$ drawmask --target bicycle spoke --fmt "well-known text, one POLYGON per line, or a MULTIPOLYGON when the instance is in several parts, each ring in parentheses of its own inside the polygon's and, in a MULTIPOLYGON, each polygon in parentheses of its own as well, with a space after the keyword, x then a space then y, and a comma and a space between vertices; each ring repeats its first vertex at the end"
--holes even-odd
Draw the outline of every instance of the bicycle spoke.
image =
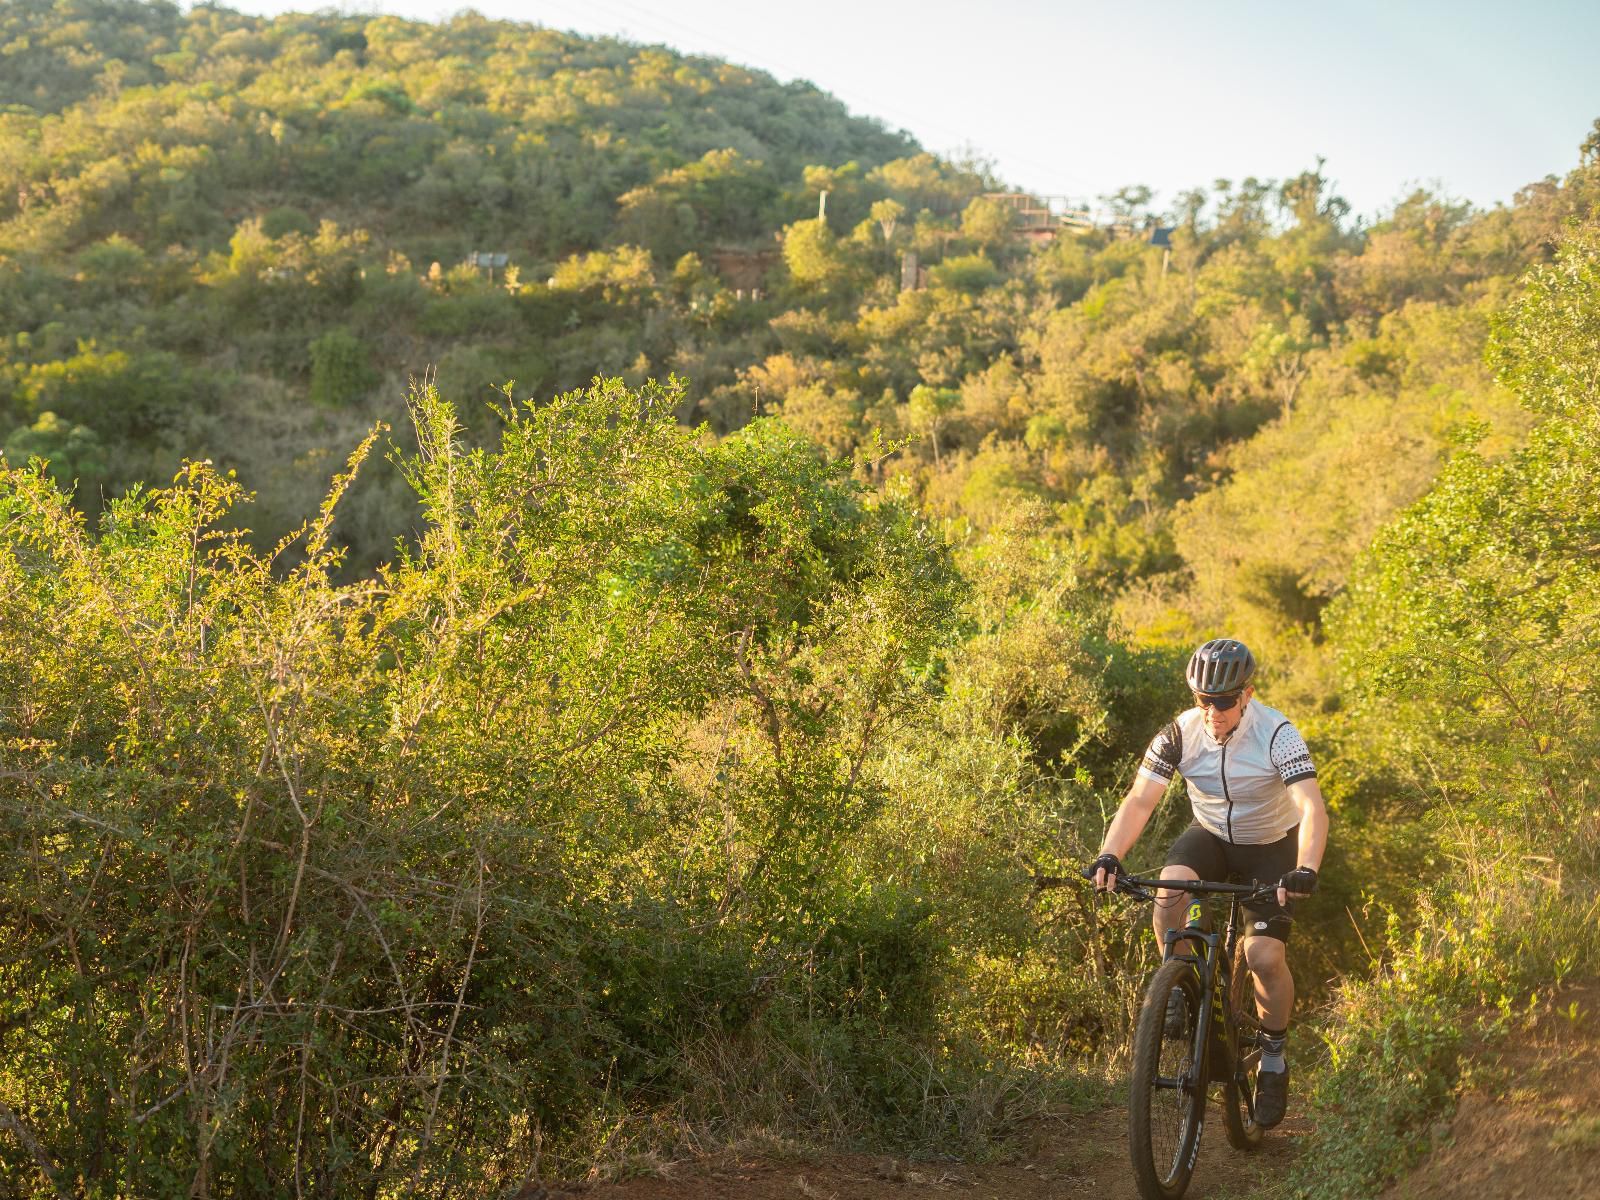
POLYGON ((1188 1000, 1181 989, 1172 989, 1182 1009, 1182 1018, 1177 1028, 1164 1031, 1157 1085, 1160 1090, 1151 1095, 1152 1156, 1164 1181, 1172 1179, 1180 1169, 1193 1084, 1184 1082, 1193 1078, 1191 1017, 1188 1000), (1170 1080, 1170 1086, 1161 1085, 1170 1080))
POLYGON ((1171 959, 1159 968, 1145 999, 1136 1031, 1129 1108, 1131 1153, 1141 1196, 1148 1200, 1174 1200, 1183 1193, 1194 1166, 1204 1118, 1206 1083, 1204 1065, 1196 1063, 1193 1046, 1196 1020, 1204 1006, 1193 966, 1171 959))

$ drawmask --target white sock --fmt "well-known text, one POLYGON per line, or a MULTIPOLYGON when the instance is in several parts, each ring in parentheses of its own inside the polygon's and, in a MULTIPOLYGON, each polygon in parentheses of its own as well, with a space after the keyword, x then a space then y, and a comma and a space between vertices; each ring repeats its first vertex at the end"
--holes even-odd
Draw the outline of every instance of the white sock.
POLYGON ((1261 1072, 1280 1073, 1286 1070, 1286 1056, 1285 1051, 1287 1030, 1273 1031, 1263 1029, 1259 1040, 1262 1047, 1262 1054, 1259 1066, 1261 1072))

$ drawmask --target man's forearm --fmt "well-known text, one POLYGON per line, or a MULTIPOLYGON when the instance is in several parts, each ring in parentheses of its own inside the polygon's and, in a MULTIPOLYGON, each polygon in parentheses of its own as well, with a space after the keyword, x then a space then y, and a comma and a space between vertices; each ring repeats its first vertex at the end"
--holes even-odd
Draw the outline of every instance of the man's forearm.
POLYGON ((1102 853, 1114 854, 1120 859, 1132 849, 1150 818, 1153 807, 1134 794, 1130 794, 1123 802, 1108 827, 1102 845, 1102 853))
POLYGON ((1298 854, 1297 865, 1320 869, 1326 845, 1328 822, 1326 807, 1318 787, 1314 781, 1307 781, 1306 794, 1297 797, 1300 803, 1301 819, 1298 840, 1298 854))
POLYGON ((1307 866, 1320 870, 1326 842, 1326 821, 1325 817, 1319 822, 1306 821, 1302 823, 1299 839, 1297 865, 1307 866))

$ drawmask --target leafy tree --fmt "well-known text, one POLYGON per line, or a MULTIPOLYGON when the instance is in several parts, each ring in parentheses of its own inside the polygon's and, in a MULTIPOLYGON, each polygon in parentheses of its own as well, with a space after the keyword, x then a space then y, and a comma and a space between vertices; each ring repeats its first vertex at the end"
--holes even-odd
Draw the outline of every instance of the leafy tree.
POLYGON ((940 433, 960 404, 960 393, 954 389, 930 387, 926 385, 917 385, 908 396, 907 415, 911 428, 929 439, 932 446, 936 465, 940 462, 940 433))
POLYGON ((980 292, 998 283, 1001 277, 1000 272, 989 258, 981 254, 954 257, 930 269, 930 278, 937 286, 970 293, 980 292))
POLYGON ((980 181, 925 152, 883 163, 869 174, 869 179, 903 201, 910 211, 929 210, 935 212, 959 211, 971 197, 983 190, 980 181))
POLYGON ((184 369, 176 356, 166 352, 107 350, 90 341, 82 341, 70 357, 33 364, 22 373, 18 389, 25 412, 31 415, 51 411, 70 424, 86 424, 111 441, 134 440, 148 437, 164 426, 180 405, 189 399, 184 369))
POLYGON ((1553 264, 1535 269, 1497 336, 1495 355, 1503 378, 1543 420, 1524 449, 1497 463, 1465 448, 1453 458, 1430 493, 1387 529, 1363 562, 1339 608, 1337 630, 1344 663, 1361 695, 1397 710, 1396 733, 1444 784, 1466 784, 1488 812, 1513 815, 1530 844, 1548 843, 1564 827, 1570 807, 1587 789, 1587 767, 1600 744, 1595 718, 1596 600, 1600 590, 1591 543, 1600 523, 1591 488, 1579 484, 1600 468, 1600 360, 1593 337, 1595 305, 1600 298, 1600 230, 1592 222, 1570 232, 1553 264))
POLYGON ((906 214, 906 207, 900 202, 891 198, 875 201, 870 210, 870 219, 876 223, 886 244, 893 244, 896 232, 906 214))
POLYGON ((783 239, 783 255, 790 277, 802 292, 826 294, 847 288, 854 280, 854 267, 847 254, 824 220, 804 220, 792 224, 785 229, 783 239))
POLYGON ((1305 317, 1296 315, 1282 329, 1268 322, 1257 328, 1251 347, 1244 360, 1245 367, 1263 381, 1279 402, 1282 419, 1287 421, 1292 414, 1295 400, 1310 370, 1307 355, 1316 345, 1311 335, 1310 323, 1305 317))
POLYGON ((45 410, 31 426, 18 427, 4 442, 4 454, 7 461, 16 466, 24 466, 34 459, 43 460, 51 479, 65 489, 87 496, 95 483, 106 474, 108 464, 105 446, 93 431, 83 424, 69 425, 52 412, 45 410))
POLYGON ((141 247, 120 235, 113 235, 104 241, 86 249, 77 258, 86 283, 109 298, 129 294, 143 281, 149 265, 148 257, 141 247))
POLYGON ((1151 188, 1145 185, 1127 185, 1099 198, 1118 219, 1130 221, 1146 209, 1154 194, 1151 188))
POLYGON ((980 196, 972 200, 962 212, 961 229, 963 236, 975 243, 982 249, 992 252, 1004 247, 1010 237, 1014 220, 1014 210, 1001 199, 980 196))
POLYGON ((620 240, 647 247, 659 260, 675 260, 697 246, 719 242, 735 242, 763 236, 772 228, 777 190, 771 176, 759 161, 750 161, 733 149, 708 151, 698 162, 663 173, 646 187, 633 189, 620 197, 617 233, 620 240))

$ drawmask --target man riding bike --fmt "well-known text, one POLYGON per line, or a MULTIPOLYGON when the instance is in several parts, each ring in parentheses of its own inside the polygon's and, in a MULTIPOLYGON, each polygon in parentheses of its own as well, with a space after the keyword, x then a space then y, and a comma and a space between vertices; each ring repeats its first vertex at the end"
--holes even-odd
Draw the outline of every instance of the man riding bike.
MULTIPOLYGON (((1194 819, 1169 850, 1161 878, 1225 881, 1230 875, 1246 880, 1280 880, 1274 903, 1249 906, 1244 954, 1256 981, 1256 999, 1263 1032, 1255 1119, 1265 1128, 1283 1120, 1289 1087, 1285 1043, 1293 1005, 1294 983, 1285 958, 1293 901, 1313 892, 1326 843, 1327 813, 1310 753, 1302 736, 1283 714, 1254 700, 1255 659, 1236 639, 1213 639, 1196 649, 1185 674, 1196 703, 1155 735, 1134 782, 1107 829, 1100 855, 1089 868, 1098 889, 1109 889, 1175 773, 1184 776, 1194 819)), ((1183 923, 1189 896, 1165 891, 1154 907, 1153 922, 1159 945, 1166 946, 1166 933, 1183 923)))

